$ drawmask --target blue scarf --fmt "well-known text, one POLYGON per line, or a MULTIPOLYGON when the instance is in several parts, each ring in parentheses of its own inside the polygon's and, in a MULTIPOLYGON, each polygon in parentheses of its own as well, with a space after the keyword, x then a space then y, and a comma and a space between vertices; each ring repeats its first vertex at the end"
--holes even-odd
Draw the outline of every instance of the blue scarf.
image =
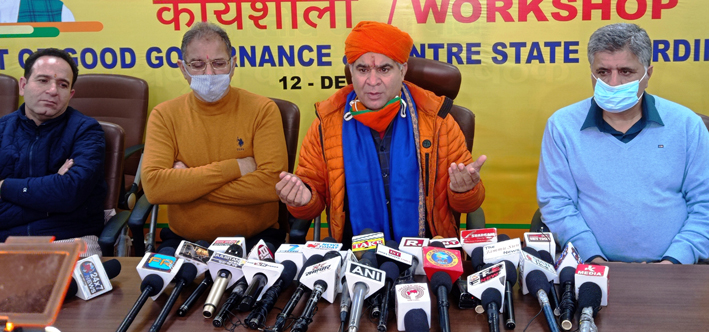
MULTIPOLYGON (((390 234, 389 215, 386 204, 386 198, 378 154, 370 128, 355 120, 345 116, 342 133, 343 153, 349 217, 353 234, 359 234, 368 227, 375 232, 383 232, 386 239, 394 239, 398 242, 403 237, 415 237, 419 235, 419 187, 420 179, 417 147, 412 120, 416 113, 415 105, 410 105, 402 102, 402 109, 392 122, 392 136, 390 154, 390 199, 392 222, 394 234, 390 234)), ((357 98, 354 91, 347 96, 346 115, 351 111, 350 102, 357 98)), ((408 94, 408 89, 404 86, 403 90, 408 94)))

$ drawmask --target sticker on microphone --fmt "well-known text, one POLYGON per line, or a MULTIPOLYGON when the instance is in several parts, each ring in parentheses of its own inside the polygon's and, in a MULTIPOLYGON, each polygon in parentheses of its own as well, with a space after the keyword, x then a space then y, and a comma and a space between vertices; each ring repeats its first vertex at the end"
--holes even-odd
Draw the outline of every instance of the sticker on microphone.
POLYGON ((438 249, 434 249, 426 252, 426 260, 435 265, 442 267, 452 267, 459 263, 458 257, 452 254, 445 250, 438 249))
POLYGON ((419 301, 425 294, 425 288, 418 284, 405 284, 398 290, 401 297, 402 298, 408 301, 419 301))
POLYGON ((90 295, 92 295, 105 289, 104 285, 100 277, 95 265, 90 261, 86 261, 81 264, 80 269, 84 283, 88 288, 90 295))
POLYGON ((144 268, 160 271, 171 271, 177 259, 175 257, 159 254, 151 254, 151 255, 144 265, 144 268))

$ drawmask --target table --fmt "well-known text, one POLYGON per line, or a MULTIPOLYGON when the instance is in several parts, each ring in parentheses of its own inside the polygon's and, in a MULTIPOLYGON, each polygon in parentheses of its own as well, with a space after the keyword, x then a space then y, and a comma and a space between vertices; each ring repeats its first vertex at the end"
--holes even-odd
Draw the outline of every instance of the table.
MULTIPOLYGON (((610 263, 609 305, 600 311, 595 321, 600 331, 644 331, 707 331, 709 327, 709 315, 705 312, 709 307, 709 265, 671 265, 610 263)), ((118 258, 122 265, 121 274, 111 281, 114 289, 108 293, 88 301, 75 298, 67 301, 63 306, 54 325, 63 332, 100 331, 115 331, 139 296, 140 279, 135 269, 140 257, 118 258)), ((184 289, 161 331, 215 331, 224 329, 212 327, 211 320, 206 320, 202 317, 201 310, 206 293, 186 317, 179 317, 174 313, 196 286, 197 281, 184 289)), ((477 314, 472 310, 462 310, 457 308, 457 301, 452 300, 450 309, 451 331, 488 331, 486 314, 477 314)), ((330 304, 323 300, 318 304, 319 310, 308 330, 333 332, 339 329, 339 297, 335 304, 330 304)), ((541 310, 535 297, 530 294, 523 296, 518 284, 514 291, 517 327, 514 331, 523 331, 529 320, 541 310)), ((170 285, 157 301, 148 300, 131 326, 130 331, 148 331, 172 291, 170 285)), ((530 325, 527 331, 549 331, 542 313, 530 325)), ((294 290, 293 284, 280 297, 276 307, 282 308, 294 290)), ((434 295, 432 313, 432 331, 439 331, 434 295)), ((359 331, 376 331, 376 325, 362 319, 359 331)), ((272 325, 279 310, 274 308, 268 316, 267 325, 272 325)), ((395 318, 391 315, 387 331, 397 331, 395 318)), ((293 313, 300 314, 306 302, 303 298, 293 313)), ((241 313, 236 316, 243 320, 248 313, 241 313)), ((238 327, 234 331, 248 331, 244 326, 238 327)), ((470 273, 470 268, 466 267, 466 275, 470 273)))

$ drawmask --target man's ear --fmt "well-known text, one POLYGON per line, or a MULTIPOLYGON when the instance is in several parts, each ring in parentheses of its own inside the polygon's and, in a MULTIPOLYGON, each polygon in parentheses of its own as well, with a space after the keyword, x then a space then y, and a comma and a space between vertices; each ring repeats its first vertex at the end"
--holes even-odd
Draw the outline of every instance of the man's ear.
POLYGON ((23 76, 21 76, 19 82, 19 94, 20 96, 24 96, 24 89, 27 83, 27 79, 23 76))
POLYGON ((405 77, 406 71, 407 73, 408 66, 408 62, 404 62, 406 63, 403 63, 402 68, 402 77, 405 77))
POLYGON ((188 82, 190 81, 190 77, 186 74, 187 71, 184 64, 183 60, 178 59, 177 62, 178 67, 180 70, 183 76, 188 82))

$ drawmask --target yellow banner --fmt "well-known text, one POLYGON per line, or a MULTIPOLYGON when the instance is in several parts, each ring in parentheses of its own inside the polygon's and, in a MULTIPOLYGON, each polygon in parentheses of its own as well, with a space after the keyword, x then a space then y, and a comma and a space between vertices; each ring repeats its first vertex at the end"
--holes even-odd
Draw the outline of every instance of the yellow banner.
MULTIPOLYGON (((290 100, 301 108, 301 140, 314 117, 313 104, 326 98, 344 84, 344 40, 352 27, 362 20, 389 22, 412 35, 414 42, 412 55, 451 63, 461 70, 463 77, 462 88, 455 102, 475 112, 477 126, 473 155, 487 154, 488 160, 481 173, 488 193, 483 207, 488 224, 505 229, 526 229, 537 206, 535 188, 542 134, 547 119, 555 110, 592 95, 591 77, 586 52, 587 41, 593 31, 608 23, 631 22, 645 28, 653 41, 654 74, 650 81, 648 92, 675 101, 701 113, 707 112, 709 97, 704 91, 709 84, 709 30, 704 22, 709 15, 709 1, 694 0, 142 0, 64 0, 61 13, 44 13, 68 22, 0 24, 0 73, 20 77, 26 57, 39 48, 56 47, 68 50, 79 64, 80 73, 114 73, 144 78, 150 85, 150 107, 189 91, 189 87, 176 66, 182 34, 195 22, 207 20, 222 25, 233 40, 237 68, 232 84, 262 95, 290 100)), ((15 14, 0 8, 0 21, 11 22, 15 14)), ((21 7, 16 17, 29 17, 21 7)))

